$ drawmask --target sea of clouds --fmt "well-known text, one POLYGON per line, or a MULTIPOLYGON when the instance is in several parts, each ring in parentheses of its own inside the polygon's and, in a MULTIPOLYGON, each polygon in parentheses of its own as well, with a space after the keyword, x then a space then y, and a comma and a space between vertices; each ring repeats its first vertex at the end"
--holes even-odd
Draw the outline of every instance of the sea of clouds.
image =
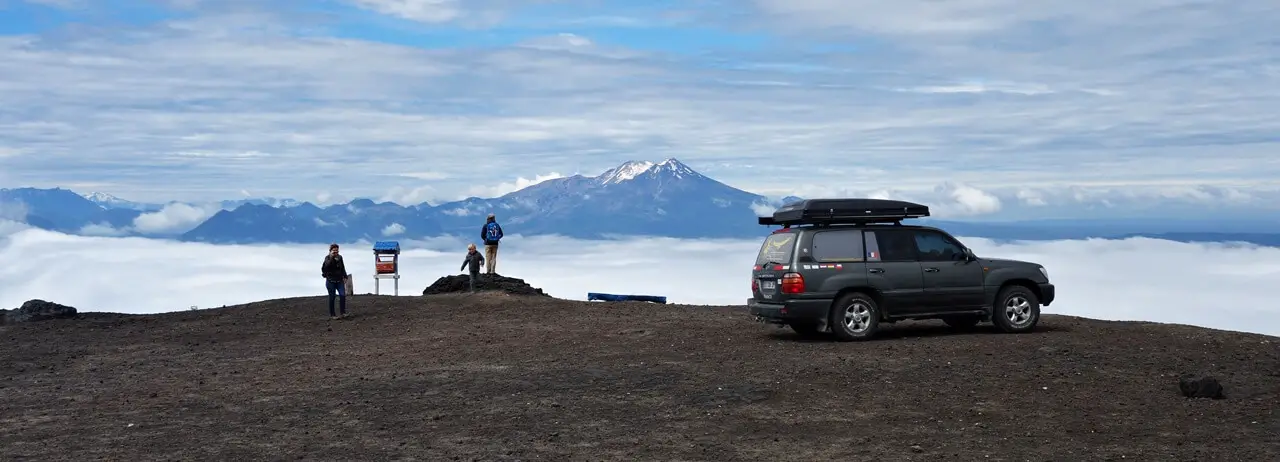
MULTIPOLYGON (((267 299, 325 294, 320 267, 327 245, 216 245, 135 238, 75 236, 28 228, 8 221, 0 226, 0 307, 13 308, 32 298, 72 305, 83 311, 153 313, 238 304, 267 299)), ((1280 335, 1280 307, 1272 292, 1280 280, 1280 249, 1239 244, 1193 244, 1143 238, 1004 243, 961 237, 980 256, 1029 260, 1045 265, 1058 289, 1058 299, 1043 311, 1102 319, 1154 321, 1280 335)), ((667 295, 672 303, 705 304, 742 304, 749 295, 749 272, 760 244, 758 240, 698 240, 647 238, 611 241, 587 241, 564 238, 510 236, 504 239, 498 260, 498 273, 523 279, 559 298, 585 299, 587 292, 667 295)), ((400 296, 415 296, 441 276, 460 273, 466 242, 446 238, 424 241, 402 241, 400 296)), ((343 245, 347 268, 354 275, 355 293, 373 292, 373 257, 368 242, 343 245)), ((382 293, 391 294, 391 280, 382 281, 382 293)), ((327 308, 318 302, 316 315, 326 314, 327 308)))

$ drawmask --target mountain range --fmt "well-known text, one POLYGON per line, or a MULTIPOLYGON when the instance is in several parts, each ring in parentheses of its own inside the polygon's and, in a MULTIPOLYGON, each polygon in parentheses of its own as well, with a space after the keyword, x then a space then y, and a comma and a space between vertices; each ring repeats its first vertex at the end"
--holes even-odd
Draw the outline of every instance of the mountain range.
MULTIPOLYGON (((672 157, 661 162, 629 161, 595 176, 576 175, 546 181, 494 198, 471 198, 434 205, 427 203, 407 205, 363 199, 322 207, 308 202, 276 198, 250 198, 205 204, 133 202, 100 192, 81 194, 62 188, 43 189, 33 188, 0 189, 0 218, 23 222, 42 229, 82 235, 139 236, 221 244, 350 242, 424 238, 445 235, 477 238, 486 213, 495 212, 508 234, 535 235, 553 234, 577 238, 604 238, 627 235, 658 236, 685 238, 753 238, 768 231, 756 223, 756 217, 799 197, 775 199, 741 190, 705 176, 672 157), (188 210, 189 222, 175 221, 159 212, 167 207, 188 210)), ((1240 241, 1280 246, 1280 233, 1234 233, 1226 230, 1171 232, 1133 225, 1041 222, 1011 223, 964 222, 924 219, 955 234, 1000 239, 1050 239, 1145 236, 1184 241, 1240 241)))

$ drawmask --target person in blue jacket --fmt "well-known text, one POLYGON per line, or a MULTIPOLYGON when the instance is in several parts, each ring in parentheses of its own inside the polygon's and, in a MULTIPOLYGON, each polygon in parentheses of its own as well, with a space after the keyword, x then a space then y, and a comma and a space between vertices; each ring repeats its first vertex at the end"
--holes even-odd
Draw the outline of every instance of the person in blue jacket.
POLYGON ((499 242, 503 236, 503 231, 501 227, 497 222, 494 213, 489 213, 486 222, 482 227, 481 236, 484 242, 485 251, 484 260, 486 269, 485 273, 491 275, 496 273, 496 264, 499 242))

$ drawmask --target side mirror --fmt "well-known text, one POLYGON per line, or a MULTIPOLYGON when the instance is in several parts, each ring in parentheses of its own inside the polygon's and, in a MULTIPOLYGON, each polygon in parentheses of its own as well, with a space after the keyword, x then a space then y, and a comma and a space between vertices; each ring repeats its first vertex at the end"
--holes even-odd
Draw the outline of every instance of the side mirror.
POLYGON ((976 261, 977 257, 970 248, 965 247, 963 250, 963 253, 966 261, 976 261))

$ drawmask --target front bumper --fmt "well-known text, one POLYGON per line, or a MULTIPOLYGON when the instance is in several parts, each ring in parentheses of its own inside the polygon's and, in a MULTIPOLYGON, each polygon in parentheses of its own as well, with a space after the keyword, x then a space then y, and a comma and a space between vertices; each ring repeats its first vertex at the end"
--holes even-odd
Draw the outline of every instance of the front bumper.
POLYGON ((753 298, 748 298, 747 303, 750 314, 766 322, 777 323, 786 323, 792 321, 810 321, 817 322, 826 320, 829 313, 832 300, 826 299, 794 299, 781 303, 762 303, 753 298))
POLYGON ((1048 283, 1038 284, 1041 300, 1040 301, 1043 306, 1048 306, 1055 300, 1055 285, 1048 283))

